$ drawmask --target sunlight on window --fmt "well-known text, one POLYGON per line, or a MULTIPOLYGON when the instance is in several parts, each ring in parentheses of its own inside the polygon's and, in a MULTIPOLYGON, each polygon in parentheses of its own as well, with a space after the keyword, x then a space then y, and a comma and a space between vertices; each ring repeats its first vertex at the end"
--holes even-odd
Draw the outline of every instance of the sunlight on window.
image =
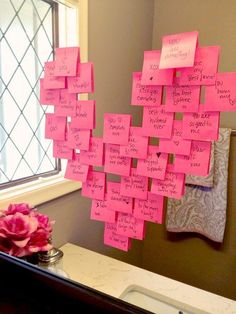
MULTIPOLYGON (((52 112, 51 108, 39 105, 39 80, 43 75, 43 63, 53 59, 53 27, 57 27, 53 22, 53 17, 55 5, 51 1, 46 2, 42 0, 1 0, 0 21, 0 184, 14 182, 21 179, 29 178, 33 178, 46 173, 50 174, 57 171, 58 167, 56 162, 52 155, 52 141, 48 140, 44 138, 45 112, 52 112)), ((59 40, 60 46, 65 46, 78 45, 77 34, 77 8, 70 8, 60 4, 58 8, 59 16, 59 40)))

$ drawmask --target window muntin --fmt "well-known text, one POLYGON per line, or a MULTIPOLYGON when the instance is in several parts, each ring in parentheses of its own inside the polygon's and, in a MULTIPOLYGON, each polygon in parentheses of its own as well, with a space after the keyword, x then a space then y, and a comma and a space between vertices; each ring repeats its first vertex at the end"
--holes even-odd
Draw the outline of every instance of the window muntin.
POLYGON ((42 75, 44 62, 53 59, 53 38, 55 22, 54 12, 56 11, 57 5, 51 1, 37 0, 1 0, 0 21, 0 124, 0 181, 1 187, 14 183, 35 178, 44 174, 49 175, 59 171, 59 163, 52 156, 52 141, 48 140, 44 138, 44 127, 45 123, 44 118, 45 112, 51 112, 51 108, 39 105, 39 79, 42 75))

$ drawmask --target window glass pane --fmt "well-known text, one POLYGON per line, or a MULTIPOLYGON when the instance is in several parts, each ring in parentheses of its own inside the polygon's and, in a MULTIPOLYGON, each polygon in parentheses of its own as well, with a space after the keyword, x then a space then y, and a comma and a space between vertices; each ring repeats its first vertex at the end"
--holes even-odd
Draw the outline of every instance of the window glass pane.
POLYGON ((44 62, 53 59, 53 38, 52 34, 53 24, 53 10, 51 4, 42 0, 1 0, 0 7, 0 107, 0 184, 55 170, 56 168, 56 162, 52 155, 52 141, 44 139, 44 115, 47 108, 39 105, 39 79, 42 75, 44 62))

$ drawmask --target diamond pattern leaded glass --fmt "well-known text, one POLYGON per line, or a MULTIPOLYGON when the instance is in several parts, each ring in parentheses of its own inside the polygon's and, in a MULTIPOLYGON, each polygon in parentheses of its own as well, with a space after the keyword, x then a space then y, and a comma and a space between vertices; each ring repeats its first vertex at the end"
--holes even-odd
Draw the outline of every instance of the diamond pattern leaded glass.
POLYGON ((12 183, 28 177, 33 177, 57 170, 57 163, 52 156, 52 141, 48 140, 44 138, 44 122, 45 113, 48 109, 39 105, 39 79, 42 75, 44 62, 53 59, 53 8, 50 3, 42 0, 1 0, 0 7, 0 184, 12 183))

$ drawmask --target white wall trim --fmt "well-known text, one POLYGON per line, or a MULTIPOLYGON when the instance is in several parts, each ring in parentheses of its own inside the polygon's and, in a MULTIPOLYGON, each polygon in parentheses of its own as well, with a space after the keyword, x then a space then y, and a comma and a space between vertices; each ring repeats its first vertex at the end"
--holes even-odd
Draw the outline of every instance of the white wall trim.
POLYGON ((36 206, 38 205, 59 197, 80 189, 82 186, 81 182, 77 182, 69 180, 64 179, 62 174, 57 175, 45 178, 39 178, 38 180, 30 182, 6 189, 0 192, 0 209, 4 209, 11 203, 22 203, 22 202, 30 204, 32 206, 36 206))

